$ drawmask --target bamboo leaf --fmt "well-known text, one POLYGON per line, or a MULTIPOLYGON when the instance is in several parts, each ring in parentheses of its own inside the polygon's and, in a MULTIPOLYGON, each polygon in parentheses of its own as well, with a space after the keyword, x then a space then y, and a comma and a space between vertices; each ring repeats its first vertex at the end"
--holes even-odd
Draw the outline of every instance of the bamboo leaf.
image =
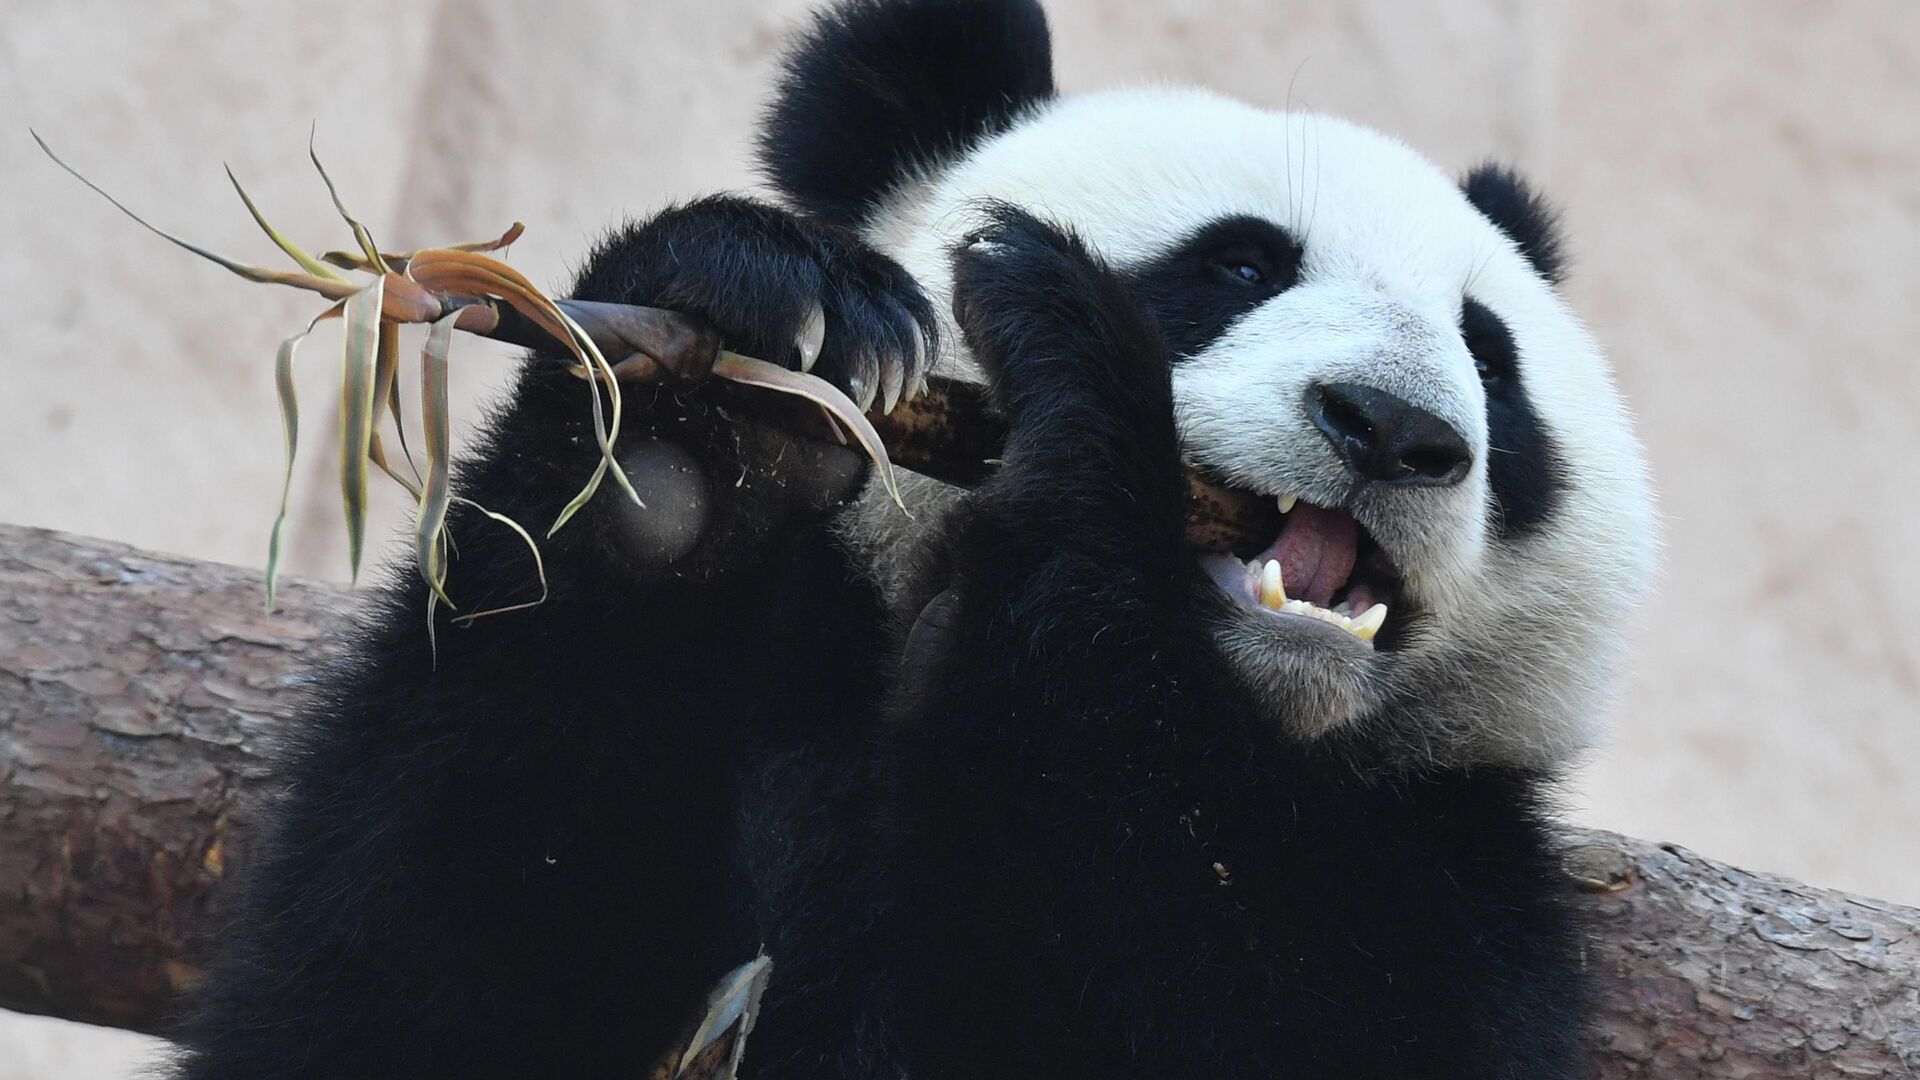
POLYGON ((283 284, 316 292, 330 299, 340 300, 349 297, 361 287, 352 282, 268 269, 234 261, 165 231, 147 221, 57 156, 38 134, 29 130, 44 153, 60 167, 110 203, 135 222, 168 242, 216 264, 241 277, 258 283, 283 284))
POLYGON ((852 400, 826 380, 761 360, 722 350, 712 369, 713 375, 746 385, 757 386, 802 397, 817 403, 852 434, 873 462, 887 491, 902 511, 906 510, 885 446, 871 423, 852 400))
POLYGON ((318 157, 314 142, 314 134, 310 132, 309 150, 311 159, 327 188, 337 212, 349 226, 365 257, 375 271, 385 275, 393 269, 386 263, 378 249, 369 230, 350 214, 344 205, 332 180, 318 157))
MULTIPOLYGON (((343 269, 371 273, 380 273, 377 267, 362 254, 340 250, 329 250, 322 253, 320 260, 324 263, 343 269)), ((394 272, 404 272, 404 257, 394 254, 382 253, 382 259, 394 272)))
POLYGON ((422 351, 421 381, 424 449, 428 463, 415 523, 416 558, 420 573, 439 600, 452 609, 457 608, 443 589, 446 575, 444 529, 450 498, 450 449, 447 383, 450 346, 457 311, 433 323, 422 351))
POLYGON ((491 240, 444 245, 445 249, 471 253, 477 253, 495 251, 508 247, 524 233, 525 227, 523 223, 516 221, 500 236, 491 240))
POLYGON ((535 607, 545 602, 549 595, 549 587, 539 546, 528 532, 514 520, 463 497, 453 496, 452 501, 469 507, 514 531, 526 545, 533 558, 541 591, 539 597, 529 601, 489 609, 460 616, 453 620, 457 625, 470 626, 476 619, 535 607))
POLYGON ((691 1079, 690 1069, 708 1047, 733 1032, 733 1042, 716 1075, 730 1080, 735 1076, 744 1051, 744 1045, 758 1016, 761 1001, 771 977, 772 960, 763 953, 753 960, 741 965, 723 977, 709 993, 707 1011, 695 1033, 678 1057, 673 1072, 674 1080, 691 1079))
POLYGON ((341 412, 341 488, 348 531, 351 580, 356 581, 363 550, 366 511, 367 473, 374 423, 375 377, 384 279, 377 279, 346 301, 342 367, 341 412))
POLYGON ((330 267, 315 259, 271 226, 243 188, 230 167, 222 164, 232 185, 255 221, 271 240, 296 262, 307 273, 315 277, 339 281, 346 281, 330 267))
POLYGON ((277 581, 282 551, 282 539, 289 506, 298 440, 298 414, 297 391, 293 376, 293 367, 298 347, 321 321, 337 316, 343 308, 338 303, 316 318, 302 331, 284 340, 277 351, 275 366, 275 382, 283 426, 285 457, 282 492, 278 512, 271 530, 265 572, 266 611, 273 612, 276 603, 277 581))
MULTIPOLYGON (((595 343, 569 314, 547 301, 566 328, 575 351, 589 356, 594 370, 601 378, 590 381, 595 427, 602 454, 601 462, 583 495, 589 498, 601 480, 610 470, 618 484, 634 504, 644 509, 646 504, 634 488, 624 468, 619 466, 614 456, 613 446, 621 425, 623 395, 619 379, 595 343), (601 382, 606 386, 612 414, 603 420, 599 392, 601 382)), ((550 531, 558 529, 569 515, 563 514, 550 531)))
POLYGON ((588 333, 563 310, 514 269, 486 256, 454 249, 440 248, 419 251, 409 264, 408 276, 431 291, 448 294, 492 297, 509 304, 557 340, 567 343, 575 357, 598 378, 589 379, 595 432, 603 457, 585 486, 561 512, 546 534, 551 537, 595 494, 608 471, 637 506, 646 506, 624 471, 616 466, 613 447, 621 422, 622 398, 618 377, 588 333), (599 387, 605 383, 612 415, 603 412, 599 387))
MULTIPOLYGON (((394 424, 396 437, 403 455, 417 484, 423 482, 419 467, 413 457, 405 431, 404 412, 402 407, 399 381, 396 373, 387 401, 389 413, 394 424)), ((455 311, 444 317, 457 318, 459 312, 455 311)))
POLYGON ((421 496, 417 466, 413 466, 409 453, 406 458, 416 477, 411 480, 400 474, 389 464, 378 427, 381 412, 389 413, 394 419, 404 454, 406 445, 398 407, 398 322, 384 318, 380 323, 374 379, 375 395, 373 422, 374 428, 370 435, 369 458, 390 478, 407 490, 417 503, 421 496))
MULTIPOLYGON (((509 246, 524 233, 524 224, 516 221, 499 237, 489 240, 439 246, 441 250, 475 253, 495 251, 509 246)), ((364 254, 331 249, 321 255, 321 261, 346 269, 372 272, 376 269, 364 254)), ((404 272, 413 257, 418 254, 418 250, 394 253, 382 252, 381 257, 395 272, 404 272)))

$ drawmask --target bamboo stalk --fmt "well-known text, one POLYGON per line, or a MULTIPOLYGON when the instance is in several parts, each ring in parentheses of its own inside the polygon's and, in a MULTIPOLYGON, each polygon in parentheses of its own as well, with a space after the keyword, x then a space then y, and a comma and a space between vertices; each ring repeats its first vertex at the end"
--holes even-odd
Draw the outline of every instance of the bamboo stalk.
MULTIPOLYGON (((868 412, 894 465, 957 486, 973 488, 992 475, 1006 438, 1005 420, 994 410, 985 386, 935 375, 922 393, 899 403, 892 413, 868 412)), ((697 319, 661 308, 559 299, 556 304, 586 330, 623 380, 646 382, 667 379, 692 385, 703 380, 720 352, 719 336, 697 319)), ((1279 512, 1271 499, 1223 486, 1190 471, 1188 541, 1201 550, 1251 553, 1265 547, 1279 531, 1279 512)), ((486 304, 469 308, 471 319, 464 312, 459 327, 510 344, 549 350, 563 347, 536 324, 506 306, 486 304)), ((803 437, 818 438, 824 433, 804 411, 796 412, 781 401, 749 392, 742 398, 753 417, 803 437), (766 401, 764 412, 752 409, 755 401, 766 401)))

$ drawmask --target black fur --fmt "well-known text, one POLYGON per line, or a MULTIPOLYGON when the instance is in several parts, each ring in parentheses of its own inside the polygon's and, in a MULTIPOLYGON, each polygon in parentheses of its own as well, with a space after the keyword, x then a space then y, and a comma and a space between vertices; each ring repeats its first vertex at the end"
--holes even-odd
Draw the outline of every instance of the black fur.
MULTIPOLYGON (((427 593, 408 571, 379 592, 350 658, 324 675, 290 749, 266 847, 182 1036, 182 1074, 194 1080, 459 1076, 467 1079, 642 1076, 690 1028, 715 978, 765 948, 777 964, 745 1070, 759 1080, 1248 1077, 1330 1080, 1569 1080, 1582 1028, 1577 941, 1537 797, 1542 778, 1501 768, 1410 773, 1376 757, 1363 732, 1302 744, 1246 695, 1212 642, 1223 602, 1188 555, 1164 313, 1068 235, 1010 208, 956 258, 955 312, 1011 425, 1004 468, 945 523, 929 523, 928 607, 910 634, 893 625, 829 525, 863 474, 857 456, 729 417, 708 389, 633 391, 621 452, 634 474, 687 461, 703 531, 693 552, 669 561, 637 540, 636 513, 610 486, 544 547, 552 594, 542 606, 457 627, 440 611, 436 664, 422 621, 427 593)), ((670 211, 607 241, 582 273, 575 295, 691 309, 739 349, 794 363, 793 337, 815 303, 828 315, 820 369, 844 384, 909 379, 912 335, 932 332, 928 301, 898 267, 839 230, 744 200, 714 198, 670 211)), ((958 110, 908 108, 903 139, 840 147, 843 185, 788 145, 789 194, 808 209, 850 220, 910 149, 945 146, 1035 96, 1030 5, 855 2, 824 22, 790 74, 794 132, 884 130, 910 74, 958 110), (964 74, 926 68, 957 40, 991 61, 964 74)), ((458 479, 461 493, 541 531, 596 466, 586 387, 554 356, 534 356, 458 479)), ((465 611, 530 598, 533 569, 517 537, 463 510, 449 589, 465 611)))
MULTIPOLYGON (((750 763, 834 745, 878 693, 882 666, 880 610, 827 537, 824 514, 857 486, 863 471, 852 452, 774 433, 720 413, 704 396, 630 391, 623 453, 670 441, 690 453, 715 512, 697 551, 664 569, 633 547, 625 519, 638 511, 610 486, 543 547, 552 596, 540 607, 456 627, 440 609, 436 665, 425 630, 426 591, 404 570, 378 596, 349 661, 324 674, 284 764, 290 794, 268 812, 274 826, 227 946, 181 1035, 187 1078, 637 1076, 695 1018, 712 981, 768 940, 736 865, 741 820, 759 820, 742 746, 763 736, 769 749, 750 763)), ((805 307, 824 305, 831 325, 819 370, 855 373, 858 354, 904 363, 896 343, 931 314, 923 294, 888 261, 842 236, 744 200, 716 198, 671 211, 608 240, 583 272, 574 295, 589 299, 685 305, 711 319, 729 340, 776 357, 805 307)), ((598 462, 586 388, 557 357, 534 357, 457 480, 459 492, 542 533, 598 462)), ((518 537, 463 509, 450 522, 458 547, 447 588, 466 611, 536 596, 534 569, 518 537)), ((812 769, 817 787, 857 754, 812 769)))
MULTIPOLYGON (((382 594, 373 624, 306 717, 269 850, 185 1041, 189 1078, 637 1076, 695 1017, 709 983, 764 945, 778 964, 747 1070, 759 1078, 1167 1077, 1570 1078, 1580 1016, 1574 934, 1528 775, 1500 770, 1392 776, 1362 745, 1297 744, 1238 691, 1207 631, 1218 613, 1182 544, 1183 494, 1165 345, 1122 282, 1066 235, 1009 211, 982 244, 958 255, 956 311, 1012 423, 1005 469, 950 523, 935 586, 947 589, 902 667, 879 607, 820 524, 831 498, 730 486, 758 444, 666 394, 639 411, 633 438, 670 438, 701 460, 716 498, 737 498, 762 526, 716 525, 695 581, 635 564, 619 542, 617 498, 604 494, 547 547, 553 597, 532 611, 441 629, 436 669, 420 621, 425 592, 407 575, 382 594)), ((534 360, 460 486, 482 502, 537 525, 555 512, 594 461, 580 386, 553 360, 534 360)), ((604 284, 659 280, 677 223, 631 229, 586 271, 587 296, 653 299, 604 284)), ((518 542, 465 514, 451 588, 478 603, 484 583, 528 580, 518 542)), ((794 226, 755 208, 702 206, 722 235, 751 249, 794 226)))
POLYGON ((696 201, 635 226, 604 244, 601 251, 642 250, 660 253, 648 260, 596 257, 575 287, 580 296, 645 297, 647 302, 711 320, 720 330, 726 348, 793 366, 798 364, 797 337, 816 305, 825 316, 826 337, 814 373, 842 385, 856 401, 886 383, 912 383, 938 351, 937 329, 930 304, 905 270, 837 226, 797 218, 788 212, 736 196, 716 196, 696 201))
POLYGON ((1491 309, 1469 297, 1462 304, 1460 331, 1479 369, 1486 392, 1489 444, 1488 477, 1497 515, 1497 526, 1502 535, 1519 535, 1537 528, 1550 517, 1566 485, 1564 461, 1533 407, 1524 385, 1517 350, 1509 328, 1491 309))
POLYGON ((1050 37, 1043 11, 1030 0, 849 0, 823 13, 785 58, 785 74, 759 135, 763 166, 776 186, 798 207, 831 220, 855 225, 912 170, 936 163, 1001 130, 1023 112, 1053 97, 1050 37))
POLYGON ((1561 282, 1565 266, 1564 246, 1561 240, 1557 213, 1514 171, 1494 163, 1486 163, 1470 171, 1462 182, 1462 188, 1470 202, 1485 216, 1508 235, 1541 276, 1554 285, 1561 282))
POLYGON ((938 660, 915 684, 897 719, 910 748, 901 853, 913 965, 907 998, 928 1010, 915 1020, 915 1075, 945 1077, 1570 1077, 1580 1018, 1574 935, 1529 776, 1496 770, 1387 779, 1360 747, 1304 746, 1285 736, 1244 698, 1210 642, 1205 590, 1181 539, 1183 476, 1173 424, 1166 351, 1119 282, 1070 239, 1010 212, 987 248, 962 255, 955 302, 975 352, 996 368, 1013 432, 1006 469, 957 521, 949 564, 955 602, 938 660))

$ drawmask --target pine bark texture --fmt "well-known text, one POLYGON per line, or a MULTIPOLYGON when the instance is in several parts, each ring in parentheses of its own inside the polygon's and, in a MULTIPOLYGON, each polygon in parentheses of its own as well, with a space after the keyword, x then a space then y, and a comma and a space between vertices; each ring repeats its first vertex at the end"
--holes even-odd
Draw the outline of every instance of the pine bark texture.
MULTIPOLYGON (((247 864, 249 804, 273 796, 272 743, 314 667, 337 655, 352 603, 337 587, 287 580, 277 614, 264 613, 258 572, 148 553, 106 541, 0 524, 0 1007, 147 1031, 163 1029, 172 996, 195 976, 192 959, 218 929, 224 882, 247 864)), ((1569 830, 1569 885, 1592 916, 1591 962, 1600 976, 1599 1016, 1592 1038, 1594 1078, 1728 1079, 1882 1077, 1920 1080, 1920 911, 1736 869, 1680 848, 1590 830, 1569 830)))

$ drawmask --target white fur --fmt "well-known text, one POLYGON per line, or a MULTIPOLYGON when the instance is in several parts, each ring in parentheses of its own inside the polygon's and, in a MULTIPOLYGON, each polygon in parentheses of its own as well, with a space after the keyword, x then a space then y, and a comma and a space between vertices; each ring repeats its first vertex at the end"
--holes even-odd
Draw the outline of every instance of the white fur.
MULTIPOLYGON (((1299 284, 1249 314, 1174 373, 1178 420, 1188 452, 1242 487, 1333 504, 1348 496, 1350 480, 1303 408, 1305 389, 1314 382, 1357 381, 1392 392, 1451 421, 1474 449, 1475 464, 1460 486, 1369 491, 1350 507, 1392 555, 1431 619, 1427 632, 1401 650, 1301 674, 1302 657, 1274 657, 1255 623, 1222 629, 1222 644, 1254 683, 1278 698, 1331 702, 1301 730, 1319 731, 1374 715, 1377 734, 1420 762, 1556 764, 1589 742, 1620 650, 1622 622, 1652 578, 1656 520, 1638 443, 1601 353, 1560 298, 1445 174, 1400 142, 1328 116, 1266 112, 1199 90, 1152 88, 1089 95, 1052 104, 953 165, 902 187, 869 231, 872 239, 912 270, 946 316, 952 246, 977 226, 980 200, 1007 200, 1070 227, 1118 267, 1146 262, 1220 216, 1260 215, 1286 228, 1305 248, 1299 284), (1513 331, 1524 386, 1567 468, 1565 495, 1544 527, 1520 540, 1502 541, 1491 519, 1484 393, 1456 327, 1463 293, 1489 306, 1513 331)), ((891 581, 915 535, 893 512, 868 508, 854 517, 849 534, 869 547, 884 582, 891 581)), ((937 370, 964 377, 975 373, 951 324, 937 370)), ((955 496, 930 482, 914 485, 914 497, 937 504, 955 496)))

